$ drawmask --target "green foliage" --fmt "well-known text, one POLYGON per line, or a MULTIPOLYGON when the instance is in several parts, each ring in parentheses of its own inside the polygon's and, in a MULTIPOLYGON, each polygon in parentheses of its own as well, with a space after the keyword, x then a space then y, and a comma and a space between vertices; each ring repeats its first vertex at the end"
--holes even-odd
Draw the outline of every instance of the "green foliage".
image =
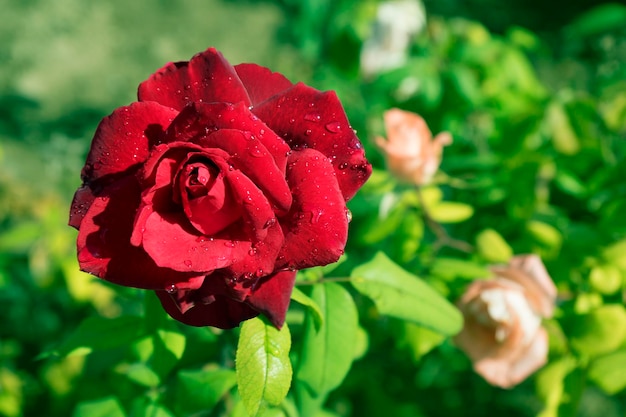
POLYGON ((419 324, 447 336, 453 335, 460 331, 463 321, 460 312, 444 298, 417 277, 407 272, 390 260, 384 253, 380 252, 369 262, 363 264, 353 270, 351 284, 360 292, 373 300, 380 313, 419 324))
POLYGON ((351 296, 344 288, 334 282, 313 286, 311 298, 323 313, 324 321, 320 327, 316 327, 314 315, 309 313, 306 319, 301 354, 296 375, 299 406, 302 415, 314 415, 322 405, 328 393, 339 385, 345 377, 353 361, 357 355, 358 319, 358 314, 351 296))
POLYGON ((178 4, 148 0, 94 4, 74 0, 21 2, 10 0, 3 9, 0 85, 0 302, 0 415, 9 417, 58 416, 93 417, 248 416, 477 416, 489 414, 519 417, 619 416, 626 410, 626 313, 624 309, 626 266, 626 81, 626 6, 609 2, 586 10, 570 5, 476 2, 468 6, 460 1, 426 2, 426 27, 410 37, 405 59, 397 67, 364 78, 359 61, 360 49, 373 34, 379 0, 299 1, 196 0, 178 4), (257 318, 232 331, 183 326, 168 319, 154 294, 109 285, 79 271, 75 258, 75 232, 66 226, 68 208, 94 130, 101 117, 134 99, 137 84, 165 62, 184 59, 209 46, 216 46, 233 62, 257 62, 320 89, 336 89, 375 169, 371 179, 348 204, 353 215, 346 255, 336 264, 299 272, 286 325, 281 332, 257 318), (463 324, 453 304, 472 280, 490 278, 490 266, 522 253, 539 253, 559 290, 555 317, 544 324, 551 336, 548 363, 525 383, 506 391, 489 386, 473 372, 470 362, 450 340, 463 324), (398 182, 388 171, 373 138, 385 135, 381 114, 393 106, 421 114, 434 134, 449 130, 455 142, 445 149, 441 169, 433 183, 419 188, 398 182), (480 13, 480 20, 455 17, 480 13), (558 13, 546 13, 543 7, 558 7, 558 13))
POLYGON ((286 324, 280 331, 264 319, 255 318, 247 321, 242 326, 237 351, 236 361, 237 381, 240 395, 250 416, 254 417, 262 414, 267 404, 277 406, 283 401, 290 388, 292 376, 292 368, 289 356, 291 344, 291 335, 286 324))

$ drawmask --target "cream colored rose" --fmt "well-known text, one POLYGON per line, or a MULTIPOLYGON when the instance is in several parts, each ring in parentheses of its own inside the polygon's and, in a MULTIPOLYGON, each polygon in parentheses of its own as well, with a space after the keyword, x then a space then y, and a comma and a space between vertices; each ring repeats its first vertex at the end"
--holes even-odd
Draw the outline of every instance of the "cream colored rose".
POLYGON ((384 113, 384 118, 387 140, 380 137, 376 138, 376 143, 384 153, 388 168, 391 173, 403 181, 420 185, 424 185, 430 182, 440 165, 444 146, 452 143, 452 136, 447 132, 442 132, 433 138, 430 130, 422 117, 414 113, 393 108, 384 113))
POLYGON ((493 385, 508 388, 521 382, 546 363, 548 351, 548 338, 546 330, 541 326, 541 319, 552 317, 556 298, 556 288, 539 257, 535 255, 514 256, 508 265, 491 268, 496 278, 472 282, 458 303, 465 319, 464 329, 455 337, 455 342, 472 359, 475 371, 493 385))

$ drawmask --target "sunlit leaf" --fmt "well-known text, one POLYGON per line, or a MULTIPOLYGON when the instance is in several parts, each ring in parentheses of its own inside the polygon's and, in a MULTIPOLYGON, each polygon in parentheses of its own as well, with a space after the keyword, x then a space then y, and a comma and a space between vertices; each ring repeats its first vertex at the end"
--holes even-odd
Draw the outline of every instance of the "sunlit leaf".
POLYGON ((626 369, 626 350, 620 350, 615 352, 599 357, 592 361, 589 368, 589 378, 594 382, 608 394, 612 395, 626 388, 626 372, 623 371, 626 369))
POLYGON ((324 316, 324 322, 317 332, 315 328, 314 318, 308 316, 305 326, 305 332, 302 351, 297 374, 298 380, 304 382, 316 395, 323 395, 338 386, 344 378, 352 363, 355 353, 355 343, 358 324, 357 311, 351 296, 343 287, 334 283, 313 286, 311 297, 319 306, 324 316))
POLYGON ((77 405, 71 417, 125 417, 126 415, 117 399, 114 397, 107 397, 102 399, 82 402, 77 405))
POLYGON ((310 313, 312 315, 316 330, 319 330, 323 322, 323 317, 319 307, 314 300, 309 297, 296 287, 294 287, 291 295, 291 299, 306 307, 310 313))
POLYGON ((267 404, 272 405, 279 405, 287 394, 291 385, 292 369, 289 354, 291 343, 291 336, 286 323, 280 331, 264 319, 254 318, 243 323, 241 330, 236 356, 236 368, 237 382, 240 395, 250 416, 254 417, 264 410, 267 404))
POLYGON ((493 263, 507 263, 513 255, 513 250, 503 237, 496 231, 492 229, 485 229, 476 236, 476 244, 478 252, 486 261, 493 263))
POLYGON ((460 331, 463 322, 462 317, 458 309, 426 283, 417 277, 398 266, 383 253, 379 252, 372 260, 354 269, 351 275, 353 285, 358 291, 372 299, 380 313, 406 320, 419 324, 445 335, 453 335, 460 331))
POLYGON ((611 304, 602 306, 587 314, 574 316, 570 318, 568 333, 571 345, 576 351, 589 356, 596 356, 608 353, 616 349, 623 343, 626 338, 626 311, 623 305, 616 304, 611 304))

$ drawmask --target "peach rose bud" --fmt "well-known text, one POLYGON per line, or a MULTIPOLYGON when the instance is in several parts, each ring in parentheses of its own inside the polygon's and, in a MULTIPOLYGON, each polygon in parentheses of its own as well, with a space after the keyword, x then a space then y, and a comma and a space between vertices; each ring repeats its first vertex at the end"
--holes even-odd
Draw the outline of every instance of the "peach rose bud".
POLYGON ((384 154, 389 171, 402 181, 419 185, 424 185, 431 182, 441 163, 443 147, 452 143, 452 137, 449 132, 441 132, 433 138, 431 131, 422 117, 414 113, 394 108, 385 112, 383 117, 387 136, 387 140, 381 137, 376 138, 376 142, 384 154))
POLYGON ((553 314, 557 291, 540 258, 535 255, 523 255, 512 258, 508 265, 493 267, 494 279, 473 281, 459 301, 458 305, 465 318, 464 328, 455 338, 455 342, 472 360, 475 371, 491 384, 504 388, 510 388, 520 383, 546 363, 548 352, 548 334, 541 324, 542 318, 550 318, 553 314))

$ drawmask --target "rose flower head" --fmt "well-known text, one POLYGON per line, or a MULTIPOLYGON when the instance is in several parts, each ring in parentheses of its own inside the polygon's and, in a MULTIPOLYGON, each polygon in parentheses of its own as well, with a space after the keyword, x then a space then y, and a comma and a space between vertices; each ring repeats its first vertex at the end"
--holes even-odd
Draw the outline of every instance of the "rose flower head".
POLYGON ((524 255, 512 258, 508 265, 493 267, 494 279, 475 281, 468 287, 458 304, 465 320, 464 329, 455 337, 455 342, 472 360, 475 371, 491 384, 505 388, 509 388, 521 382, 546 363, 548 351, 548 334, 541 324, 542 318, 552 318, 556 297, 556 288, 539 257, 535 255, 524 255))
POLYGON ((414 113, 394 108, 384 113, 384 122, 387 138, 377 137, 376 142, 384 154, 389 171, 402 181, 419 185, 424 185, 431 182, 441 163, 443 147, 452 143, 452 136, 447 132, 440 133, 433 138, 431 131, 422 117, 414 113))
POLYGON ((211 48, 185 62, 169 63, 139 85, 137 102, 121 107, 102 120, 95 133, 82 174, 83 185, 75 192, 69 223, 78 230, 77 249, 80 268, 103 279, 124 286, 155 290, 165 310, 174 318, 189 325, 231 328, 262 313, 278 328, 284 323, 297 269, 334 263, 343 253, 347 238, 348 214, 346 203, 369 177, 372 169, 335 93, 318 91, 301 83, 294 84, 280 74, 254 64, 230 65, 219 52, 211 48))

